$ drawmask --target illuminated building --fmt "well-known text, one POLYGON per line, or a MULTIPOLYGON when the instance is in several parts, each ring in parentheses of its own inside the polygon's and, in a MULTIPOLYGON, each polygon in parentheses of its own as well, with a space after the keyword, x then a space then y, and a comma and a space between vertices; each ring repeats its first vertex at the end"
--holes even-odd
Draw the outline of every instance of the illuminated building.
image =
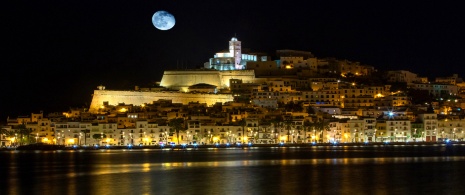
POLYGON ((210 60, 204 64, 204 68, 210 69, 221 70, 219 71, 228 70, 244 70, 248 61, 267 61, 268 57, 262 54, 246 54, 242 53, 242 49, 241 42, 234 36, 229 42, 229 49, 225 51, 222 51, 215 54, 213 58, 210 58, 210 60))

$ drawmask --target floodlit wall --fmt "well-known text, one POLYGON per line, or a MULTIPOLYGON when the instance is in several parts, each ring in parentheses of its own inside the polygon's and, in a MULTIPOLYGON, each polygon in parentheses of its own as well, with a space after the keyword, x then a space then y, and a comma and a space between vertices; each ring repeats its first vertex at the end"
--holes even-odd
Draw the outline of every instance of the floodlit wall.
POLYGON ((229 70, 225 71, 205 70, 200 71, 198 70, 180 70, 178 71, 165 71, 160 84, 162 86, 171 89, 180 90, 186 92, 189 86, 196 85, 194 84, 204 83, 216 86, 219 88, 225 88, 229 87, 229 79, 241 79, 245 83, 252 83, 255 79, 255 75, 254 70, 229 70))
POLYGON ((219 71, 211 70, 197 71, 199 70, 181 70, 179 71, 164 71, 164 74, 160 83, 161 86, 169 88, 178 90, 187 91, 188 87, 195 84, 204 83, 220 87, 222 86, 219 71))
POLYGON ((179 103, 186 104, 190 102, 194 102, 205 103, 210 106, 218 102, 225 103, 223 102, 233 101, 233 98, 231 94, 210 94, 192 93, 170 92, 152 92, 130 91, 124 91, 102 90, 95 90, 93 96, 91 104, 89 110, 92 113, 97 113, 100 108, 102 107, 104 102, 108 102, 109 105, 118 105, 119 103, 132 104, 136 106, 141 105, 145 103, 151 103, 160 99, 167 99, 172 100, 173 103, 179 103))
POLYGON ((224 88, 225 88, 229 87, 230 82, 228 81, 231 79, 241 79, 243 83, 251 83, 255 81, 255 75, 254 70, 231 70, 229 71, 220 71, 219 73, 221 80, 221 87, 224 88))

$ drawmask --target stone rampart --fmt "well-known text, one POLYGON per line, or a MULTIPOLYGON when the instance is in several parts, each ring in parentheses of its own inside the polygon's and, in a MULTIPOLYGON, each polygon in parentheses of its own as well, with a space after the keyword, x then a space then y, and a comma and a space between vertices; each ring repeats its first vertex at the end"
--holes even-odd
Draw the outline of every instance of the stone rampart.
POLYGON ((186 89, 190 86, 201 83, 204 83, 216 86, 219 88, 223 87, 221 81, 219 71, 213 70, 178 70, 176 71, 164 71, 162 79, 160 83, 160 86, 166 87, 171 89, 182 90, 186 89))
POLYGON ((121 103, 137 105, 141 105, 145 103, 151 103, 160 99, 165 99, 172 100, 173 103, 181 103, 186 104, 190 102, 194 102, 205 103, 210 106, 218 102, 223 102, 233 101, 233 98, 231 94, 217 94, 195 93, 169 92, 152 92, 130 91, 95 90, 93 96, 89 110, 90 112, 95 113, 100 109, 104 102, 108 102, 109 105, 117 105, 121 103))
POLYGON ((255 80, 255 75, 254 70, 229 70, 225 71, 220 71, 219 73, 221 80, 221 87, 226 88, 224 87, 229 87, 229 80, 232 79, 241 79, 243 83, 253 83, 255 80))
POLYGON ((216 86, 219 88, 225 88, 229 87, 229 79, 242 79, 244 83, 251 83, 255 81, 255 74, 254 70, 227 70, 223 71, 211 70, 176 70, 174 71, 165 71, 161 80, 160 85, 167 88, 176 90, 187 91, 187 87, 200 83, 204 83, 216 86))

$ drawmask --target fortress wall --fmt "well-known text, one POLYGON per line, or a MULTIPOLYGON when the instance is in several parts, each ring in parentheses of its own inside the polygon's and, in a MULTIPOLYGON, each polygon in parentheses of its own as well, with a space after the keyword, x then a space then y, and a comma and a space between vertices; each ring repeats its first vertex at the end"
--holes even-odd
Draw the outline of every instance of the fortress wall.
POLYGON ((229 87, 229 79, 242 79, 244 83, 253 83, 256 79, 254 70, 238 70, 218 71, 206 70, 202 71, 194 70, 180 70, 178 71, 165 71, 161 81, 160 85, 171 89, 175 89, 179 90, 186 89, 190 86, 200 83, 204 83, 209 84, 222 88, 229 87))
POLYGON ((205 71, 185 70, 181 70, 179 71, 165 71, 161 81, 159 85, 172 89, 184 89, 192 85, 200 83, 204 83, 220 87, 222 86, 220 78, 219 71, 215 71, 209 70, 205 71))
POLYGON ((223 102, 233 101, 233 98, 231 94, 203 94, 197 93, 195 94, 191 93, 169 92, 151 92, 129 91, 121 91, 99 90, 95 90, 93 96, 89 110, 92 113, 96 113, 103 104, 103 102, 108 102, 109 105, 116 105, 120 103, 130 104, 137 105, 141 105, 145 103, 151 103, 160 99, 170 99, 174 103, 179 103, 186 104, 190 102, 194 102, 205 103, 210 106, 218 102, 223 102))
POLYGON ((254 70, 231 70, 229 71, 222 71, 221 70, 220 75, 222 86, 220 87, 229 87, 229 80, 232 79, 242 79, 243 83, 251 83, 255 81, 255 74, 254 70))

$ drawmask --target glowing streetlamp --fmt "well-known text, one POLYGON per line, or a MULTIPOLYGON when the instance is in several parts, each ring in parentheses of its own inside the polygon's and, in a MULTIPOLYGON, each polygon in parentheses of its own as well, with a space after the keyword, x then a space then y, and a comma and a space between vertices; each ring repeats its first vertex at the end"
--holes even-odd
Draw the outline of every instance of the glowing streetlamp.
POLYGON ((376 135, 377 129, 374 129, 374 140, 376 143, 376 135))
POLYGON ((125 132, 122 132, 122 138, 121 145, 124 145, 125 143, 125 132))
POLYGON ((357 137, 358 137, 357 130, 358 129, 355 129, 354 138, 354 142, 358 142, 357 137))

